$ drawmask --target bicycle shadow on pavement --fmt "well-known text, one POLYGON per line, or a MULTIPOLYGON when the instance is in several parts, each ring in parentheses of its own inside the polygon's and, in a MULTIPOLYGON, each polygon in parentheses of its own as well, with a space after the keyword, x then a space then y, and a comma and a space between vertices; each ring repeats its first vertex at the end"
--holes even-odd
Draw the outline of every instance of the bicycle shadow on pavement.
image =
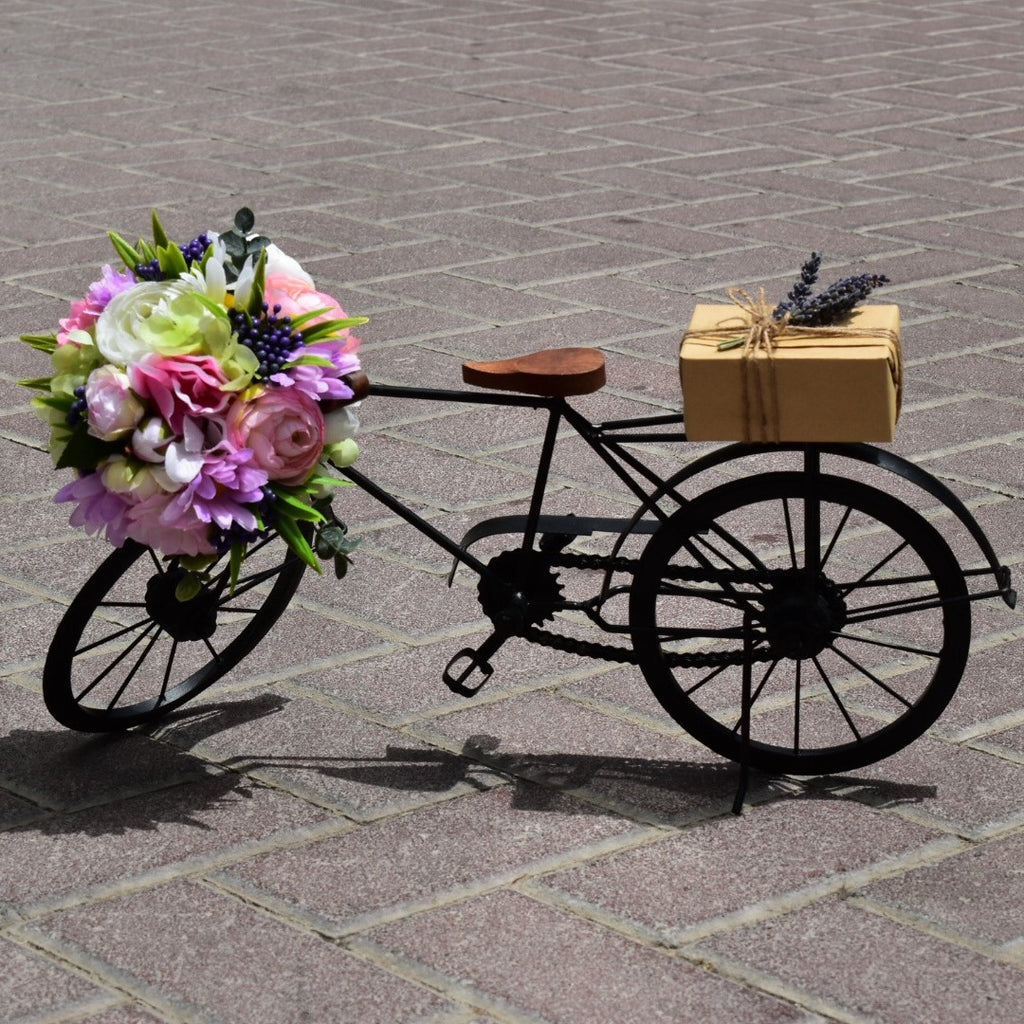
MULTIPOLYGON (((205 830, 216 828, 216 809, 231 800, 250 797, 259 783, 297 772, 308 779, 424 794, 489 789, 496 785, 513 786, 512 808, 539 811, 550 805, 564 811, 563 794, 576 795, 579 813, 616 813, 669 823, 698 809, 703 816, 728 810, 738 783, 737 766, 727 761, 704 762, 579 753, 502 751, 500 737, 471 735, 457 752, 425 746, 386 745, 380 756, 335 756, 235 754, 210 760, 192 750, 233 728, 280 712, 290 699, 266 692, 254 698, 211 703, 175 713, 151 729, 115 734, 89 735, 50 729, 17 729, 0 739, 0 827, 12 831, 37 830, 50 834, 111 835, 158 828, 163 822, 182 824, 205 830), (2 796, 13 796, 9 811, 2 796)), ((781 798, 856 800, 876 806, 912 805, 937 796, 937 788, 846 775, 815 780, 807 785, 754 772, 751 777, 750 804, 781 798)))

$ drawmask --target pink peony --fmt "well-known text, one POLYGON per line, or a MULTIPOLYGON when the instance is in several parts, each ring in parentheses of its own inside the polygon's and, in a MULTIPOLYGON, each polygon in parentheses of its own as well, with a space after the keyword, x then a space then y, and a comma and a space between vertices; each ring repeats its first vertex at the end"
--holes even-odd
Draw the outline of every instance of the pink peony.
POLYGON ((131 391, 128 376, 113 366, 105 365, 93 370, 85 386, 85 398, 87 406, 88 433, 104 441, 114 441, 133 431, 142 419, 145 410, 141 400, 131 391))
POLYGON ((198 417, 222 416, 226 411, 233 396, 222 388, 228 381, 217 361, 210 356, 194 355, 164 356, 153 352, 130 366, 128 370, 131 386, 142 398, 150 400, 176 434, 181 434, 185 416, 198 417))
POLYGON ((69 342, 68 333, 75 330, 87 330, 92 327, 113 296, 134 286, 138 282, 131 271, 116 273, 110 265, 103 265, 101 280, 92 283, 84 300, 72 303, 70 316, 59 321, 61 329, 57 335, 58 344, 63 345, 69 342))
POLYGON ((251 402, 236 402, 227 416, 227 439, 234 447, 251 449, 257 465, 264 469, 270 479, 289 486, 299 486, 307 480, 320 458, 323 449, 325 428, 323 416, 315 399, 298 388, 282 388, 270 387, 251 402))
POLYGON ((276 305, 281 307, 278 315, 296 317, 320 309, 328 310, 324 314, 309 321, 310 326, 324 321, 345 319, 346 315, 337 300, 325 293, 318 291, 305 280, 282 273, 271 273, 266 276, 264 288, 264 300, 273 312, 276 305))
POLYGON ((210 525, 191 514, 181 515, 169 510, 178 494, 158 492, 132 505, 128 512, 127 534, 133 539, 167 556, 181 555, 196 556, 216 554, 216 549, 210 541, 210 525))

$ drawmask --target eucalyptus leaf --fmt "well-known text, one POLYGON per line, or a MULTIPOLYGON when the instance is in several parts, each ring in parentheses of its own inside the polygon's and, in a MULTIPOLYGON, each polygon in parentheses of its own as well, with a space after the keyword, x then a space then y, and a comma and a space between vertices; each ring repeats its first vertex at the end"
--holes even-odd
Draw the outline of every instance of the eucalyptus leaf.
POLYGON ((184 603, 190 601, 198 595, 202 589, 203 583, 203 579, 199 574, 188 572, 180 579, 175 588, 175 596, 178 601, 184 603))
POLYGON ((255 216, 252 210, 246 206, 237 211, 234 217, 234 223, 236 230, 244 236, 252 230, 255 223, 255 216))

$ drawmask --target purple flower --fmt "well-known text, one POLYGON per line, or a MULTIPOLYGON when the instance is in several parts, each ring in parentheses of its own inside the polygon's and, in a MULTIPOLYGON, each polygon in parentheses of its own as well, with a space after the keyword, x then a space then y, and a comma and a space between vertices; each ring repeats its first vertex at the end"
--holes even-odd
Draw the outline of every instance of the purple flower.
POLYGON ((70 525, 83 528, 89 535, 105 534, 107 540, 116 547, 122 546, 128 534, 128 516, 132 503, 129 496, 110 491, 104 484, 100 473, 96 472, 79 477, 59 490, 54 499, 56 503, 79 502, 70 517, 70 525))
POLYGON ((235 523, 248 532, 257 529, 257 521, 251 509, 246 506, 261 502, 264 496, 262 488, 268 481, 267 473, 255 463, 253 451, 246 448, 237 448, 225 440, 203 453, 203 464, 197 475, 183 488, 175 494, 159 518, 162 525, 174 529, 189 528, 189 524, 197 521, 208 525, 212 523, 221 530, 229 530, 235 523))
POLYGON ((62 345, 68 342, 68 335, 71 331, 91 328, 114 296, 134 286, 137 282, 135 275, 130 270, 123 273, 115 272, 109 264, 102 267, 102 278, 90 285, 84 300, 72 303, 70 316, 59 321, 61 329, 58 333, 58 343, 62 345))
POLYGON ((310 343, 292 356, 316 356, 329 361, 329 366, 300 363, 270 377, 271 382, 282 387, 295 387, 318 401, 347 400, 353 398, 353 390, 340 378, 362 369, 357 353, 351 350, 351 339, 342 338, 310 343))

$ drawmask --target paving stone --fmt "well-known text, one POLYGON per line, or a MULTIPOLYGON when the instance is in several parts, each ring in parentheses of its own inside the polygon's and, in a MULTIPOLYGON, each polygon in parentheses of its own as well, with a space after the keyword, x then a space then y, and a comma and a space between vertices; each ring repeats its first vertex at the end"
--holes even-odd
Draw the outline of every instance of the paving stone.
POLYGON ((89 1006, 113 1001, 113 995, 82 977, 58 967, 38 953, 22 947, 0 936, 0 951, 4 964, 4 1015, 7 1020, 27 1020, 37 1015, 48 1014, 52 1015, 87 1012, 89 1006))
POLYGON ((747 907, 789 897, 790 893, 836 880, 836 876, 877 865, 926 844, 935 834, 888 814, 829 800, 791 800, 747 810, 742 818, 731 818, 542 878, 542 885, 646 926, 672 940, 704 920, 745 911, 747 907))
POLYGON ((802 990, 819 994, 848 1013, 891 1022, 915 1022, 983 1019, 991 1022, 1017 1020, 1024 1002, 1024 980, 1018 970, 842 902, 829 901, 702 943, 711 952, 769 973, 802 990))
MULTIPOLYGON (((1022 12, 1007 0, 850 7, 824 0, 702 3, 692 0, 526 6, 508 0, 284 5, 255 0, 188 9, 78 1, 73 22, 27 2, 7 5, 0 85, 0 399, 0 695, 0 807, 3 932, 59 979, 76 963, 99 989, 48 1004, 43 971, 37 1015, 96 1020, 253 1019, 409 1019, 465 1024, 472 1019, 762 1019, 856 1015, 898 1021, 1019 1018, 1006 977, 1020 956, 1009 897, 1020 822, 1020 614, 993 600, 973 605, 974 647, 959 694, 929 734, 886 762, 820 781, 754 779, 746 816, 727 819, 738 772, 675 729, 635 670, 513 641, 496 656, 496 677, 473 703, 451 694, 438 677, 448 657, 490 631, 469 572, 442 594, 448 558, 367 496, 350 488, 337 503, 365 544, 350 580, 307 576, 280 623, 235 672, 153 729, 118 737, 78 736, 53 725, 38 695, 43 658, 65 606, 108 548, 72 529, 49 497, 63 481, 41 451, 47 435, 17 380, 47 371, 17 335, 52 329, 110 256, 104 232, 145 233, 154 206, 174 238, 222 224, 243 204, 348 307, 373 319, 359 334, 373 381, 456 386, 460 363, 553 345, 597 345, 608 355, 609 387, 575 404, 597 421, 679 409, 675 347, 695 301, 721 301, 734 285, 783 295, 812 247, 837 273, 867 263, 894 279, 885 293, 903 308, 907 401, 893 450, 917 460, 965 501, 998 553, 1020 576, 1021 148, 1022 12), (816 898, 852 867, 861 894, 776 918, 791 943, 776 969, 750 939, 750 969, 688 945, 681 956, 654 947, 650 926, 663 906, 717 928, 816 898), (385 903, 422 963, 441 964, 450 921, 468 924, 465 958, 482 989, 469 1000, 453 953, 451 981, 360 936, 347 938, 358 956, 323 941, 311 924, 321 901, 343 922, 385 903), (546 870, 549 850, 566 859, 556 888, 473 874, 473 851, 483 863, 546 870), (103 922, 87 954, 18 924, 21 907, 44 929, 56 921, 103 922), (694 871, 690 886, 650 883, 672 873, 671 852, 700 863, 710 843, 732 888, 694 871), (591 838, 607 825, 613 845, 641 820, 665 832, 658 842, 599 858, 591 838), (347 906, 344 870, 315 856, 337 847, 366 866, 347 906), (230 863, 236 892, 178 881, 230 863), (483 886, 496 893, 423 913, 414 890, 459 900, 483 886), (901 997, 897 974, 921 961, 919 1003, 901 997), (801 928, 819 914, 837 930, 812 949, 801 928), (165 915, 160 889, 112 899, 118 888, 166 884, 175 913, 165 915), (416 859, 418 820, 445 855, 416 859), (162 964, 164 926, 187 938, 162 964), (283 874, 290 857, 319 865, 303 878, 283 874), (629 1006, 631 956, 643 988, 629 1006), (219 75, 241 53, 249 73, 219 75), (219 922, 233 937, 218 959, 219 922)), ((480 517, 523 513, 539 448, 539 427, 525 412, 375 398, 365 403, 362 466, 457 538, 480 517)), ((593 459, 570 440, 548 501, 551 512, 621 515, 626 506, 593 459)), ((865 480, 926 513, 965 566, 984 562, 976 542, 934 497, 865 463, 830 458, 829 471, 865 480)), ((649 459, 667 475, 712 447, 658 445, 649 459)), ((699 476, 686 493, 745 472, 791 464, 765 456, 699 476)), ((601 552, 604 538, 580 538, 575 550, 601 552)), ((477 548, 490 558, 508 539, 494 536, 477 548)), ((591 582, 561 577, 575 598, 591 582)))
POLYGON ((390 730, 303 697, 291 698, 280 695, 269 713, 246 714, 231 714, 232 701, 219 702, 228 713, 211 722, 182 719, 163 735, 170 742, 287 789, 319 804, 334 806, 350 817, 365 820, 445 799, 473 788, 466 776, 470 765, 464 758, 436 757, 436 752, 397 731, 390 730))
POLYGON ((731 804, 737 781, 735 768, 679 734, 679 738, 650 730, 546 694, 526 694, 513 701, 501 701, 450 714, 420 727, 426 736, 437 735, 464 752, 510 772, 605 803, 609 802, 643 819, 679 821, 718 814, 731 804))
POLYGON ((552 1020, 589 1022, 601 1018, 624 1022, 755 1019, 762 1021, 807 1020, 807 1016, 796 1008, 727 981, 697 967, 632 942, 581 919, 563 915, 514 893, 496 893, 378 929, 369 934, 375 943, 400 952, 470 986, 487 991, 514 1006, 552 1020), (519 940, 525 933, 534 937, 528 945, 519 940))
POLYGON ((186 1015, 233 1021, 355 1020, 388 1024, 396 1019, 413 1020, 455 1009, 451 1003, 428 990, 394 977, 317 937, 299 932, 203 887, 182 881, 145 892, 54 915, 40 926, 50 940, 130 978, 132 984, 160 994, 186 1015), (174 936, 175 942, 153 942, 151 922, 159 919, 164 936, 174 936))
POLYGON ((23 907, 44 907, 87 893, 125 886, 135 877, 168 871, 173 865, 190 864, 226 850, 251 846, 272 836, 290 834, 298 827, 330 820, 332 815, 228 773, 75 813, 52 816, 5 831, 0 857, 3 867, 0 900, 23 907))
POLYGON ((982 847, 972 848, 940 862, 894 878, 872 884, 862 891, 872 900, 919 916, 955 933, 967 935, 999 947, 1006 947, 1019 942, 1022 932, 1021 888, 1019 879, 1021 859, 1024 854, 1024 837, 1019 834, 982 847))
MULTIPOLYGON (((257 858, 217 876, 232 886, 242 882, 246 893, 267 894, 317 921, 320 928, 351 927, 377 917, 401 914, 410 906, 428 906, 460 892, 524 874, 551 860, 629 833, 629 824, 563 795, 520 780, 486 792, 466 796, 296 849, 257 858)), ((486 770, 478 774, 481 784, 489 784, 486 770)), ((422 771, 429 773, 430 763, 422 764, 422 771)))

